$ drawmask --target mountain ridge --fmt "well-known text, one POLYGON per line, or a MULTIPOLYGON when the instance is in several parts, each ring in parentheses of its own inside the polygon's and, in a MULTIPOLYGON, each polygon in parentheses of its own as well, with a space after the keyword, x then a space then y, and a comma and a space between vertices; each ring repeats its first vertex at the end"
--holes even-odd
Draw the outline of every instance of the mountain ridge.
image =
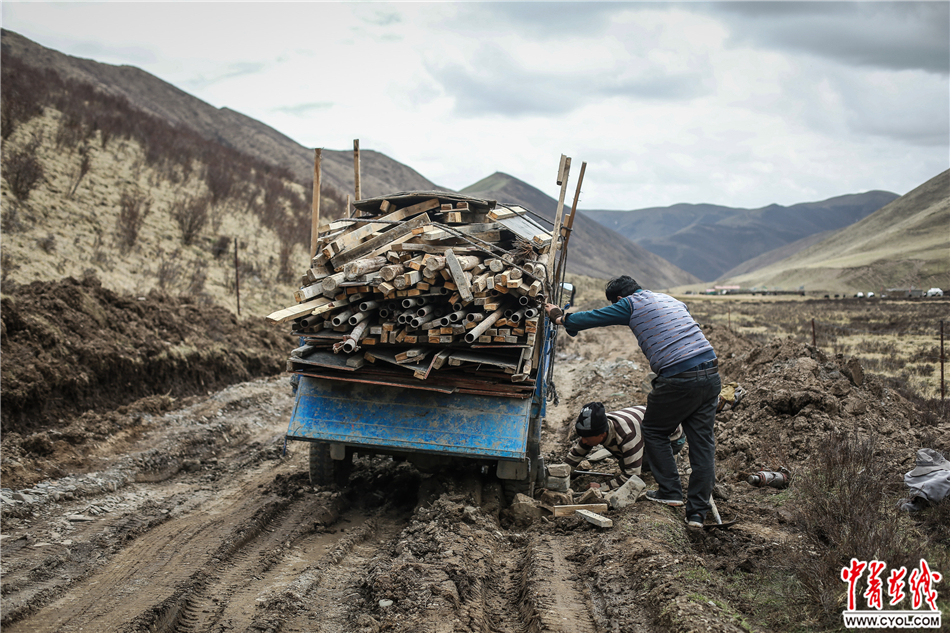
POLYGON ((613 228, 632 241, 706 281, 712 281, 767 252, 784 247, 815 234, 842 228, 860 220, 897 198, 897 193, 875 190, 857 194, 846 194, 815 202, 808 202, 787 206, 772 204, 756 209, 733 208, 708 204, 679 204, 663 208, 652 208, 628 211, 585 211, 590 217, 613 228))
POLYGON ((724 283, 752 286, 784 287, 803 285, 830 291, 881 290, 891 287, 950 287, 950 170, 946 170, 861 220, 788 257, 757 270, 726 278, 724 283))
MULTIPOLYGON (((568 272, 609 279, 624 274, 635 276, 645 287, 664 288, 700 281, 697 277, 682 270, 586 216, 582 211, 578 210, 575 216, 572 239, 568 243, 568 272), (614 244, 614 250, 605 253, 604 244, 614 244), (693 279, 682 283, 681 279, 693 279)), ((558 201, 529 184, 503 172, 496 172, 459 191, 465 194, 480 197, 493 197, 501 203, 510 203, 524 206, 553 222, 558 201)), ((567 216, 570 212, 570 205, 566 200, 563 214, 567 216)))

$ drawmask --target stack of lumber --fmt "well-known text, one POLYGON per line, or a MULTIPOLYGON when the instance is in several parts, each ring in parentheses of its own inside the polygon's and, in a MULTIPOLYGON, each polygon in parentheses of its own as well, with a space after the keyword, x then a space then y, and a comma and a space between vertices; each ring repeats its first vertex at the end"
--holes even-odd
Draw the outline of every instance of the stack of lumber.
POLYGON ((356 202, 357 215, 322 226, 317 231, 316 252, 295 296, 298 304, 269 314, 269 321, 292 324, 292 332, 303 343, 288 360, 288 372, 335 380, 401 386, 439 391, 528 397, 534 387, 543 336, 541 332, 547 270, 540 261, 551 246, 551 232, 537 223, 525 209, 447 192, 400 193, 356 202))

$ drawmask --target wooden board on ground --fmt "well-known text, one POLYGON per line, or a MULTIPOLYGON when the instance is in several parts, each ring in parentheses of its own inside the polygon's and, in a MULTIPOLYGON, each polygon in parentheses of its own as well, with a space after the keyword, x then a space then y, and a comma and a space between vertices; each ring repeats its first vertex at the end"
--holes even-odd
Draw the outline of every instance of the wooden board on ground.
POLYGON ((589 522, 599 527, 608 528, 613 526, 613 521, 610 519, 601 515, 585 509, 577 509, 575 512, 589 522))
POLYGON ((554 506, 542 505, 542 507, 552 512, 555 517, 568 516, 579 510, 585 510, 596 513, 607 511, 608 507, 607 503, 600 503, 596 504, 562 505, 554 506))

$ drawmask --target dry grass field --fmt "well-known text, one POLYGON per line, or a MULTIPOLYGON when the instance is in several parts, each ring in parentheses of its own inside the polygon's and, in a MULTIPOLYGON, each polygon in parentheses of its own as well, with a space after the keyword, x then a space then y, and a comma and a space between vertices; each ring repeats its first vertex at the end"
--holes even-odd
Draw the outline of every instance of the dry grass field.
MULTIPOLYGON (((940 336, 941 320, 948 321, 950 302, 940 299, 897 300, 861 299, 826 300, 776 297, 751 299, 716 297, 680 297, 688 302, 693 313, 700 321, 729 327, 736 333, 760 342, 776 337, 786 337, 809 344, 813 342, 828 355, 859 356, 866 371, 884 376, 906 391, 927 399, 940 398, 940 336), (814 340, 812 329, 814 319, 814 340)), ((945 337, 950 336, 950 323, 944 323, 945 337)))

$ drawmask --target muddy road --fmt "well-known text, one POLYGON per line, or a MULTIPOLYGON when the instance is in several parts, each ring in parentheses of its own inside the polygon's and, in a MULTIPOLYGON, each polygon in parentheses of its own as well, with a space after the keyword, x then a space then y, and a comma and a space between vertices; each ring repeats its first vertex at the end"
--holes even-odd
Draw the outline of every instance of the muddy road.
MULTIPOLYGON (((409 465, 380 457, 358 457, 348 487, 313 487, 309 482, 307 445, 283 441, 293 401, 287 376, 257 379, 163 407, 130 406, 112 414, 109 434, 79 433, 75 421, 64 433, 51 431, 5 440, 2 530, 2 624, 4 631, 278 631, 375 632, 379 631, 588 632, 693 630, 742 631, 756 602, 743 593, 758 572, 772 564, 778 546, 799 538, 784 504, 788 491, 756 489, 736 480, 740 470, 777 465, 776 447, 795 463, 807 459, 813 436, 791 437, 796 425, 871 427, 884 416, 902 423, 893 431, 895 472, 907 471, 922 433, 946 451, 949 425, 915 430, 913 409, 898 397, 842 371, 845 366, 791 341, 756 346, 720 328, 708 332, 723 361, 724 382, 738 379, 750 392, 742 406, 719 415, 719 507, 725 519, 739 518, 733 529, 688 533, 679 510, 642 501, 624 510, 608 512, 614 527, 601 529, 576 516, 530 518, 510 513, 496 479, 476 469, 422 474, 409 465)), ((599 398, 611 409, 645 402, 647 366, 633 345, 617 345, 619 330, 590 331, 564 345, 555 368, 559 405, 549 404, 541 448, 548 463, 559 463, 569 444, 570 425, 582 403, 599 398)), ((616 464, 608 459, 595 468, 611 470, 616 464)), ((575 493, 587 487, 584 479, 574 482, 575 493)))

